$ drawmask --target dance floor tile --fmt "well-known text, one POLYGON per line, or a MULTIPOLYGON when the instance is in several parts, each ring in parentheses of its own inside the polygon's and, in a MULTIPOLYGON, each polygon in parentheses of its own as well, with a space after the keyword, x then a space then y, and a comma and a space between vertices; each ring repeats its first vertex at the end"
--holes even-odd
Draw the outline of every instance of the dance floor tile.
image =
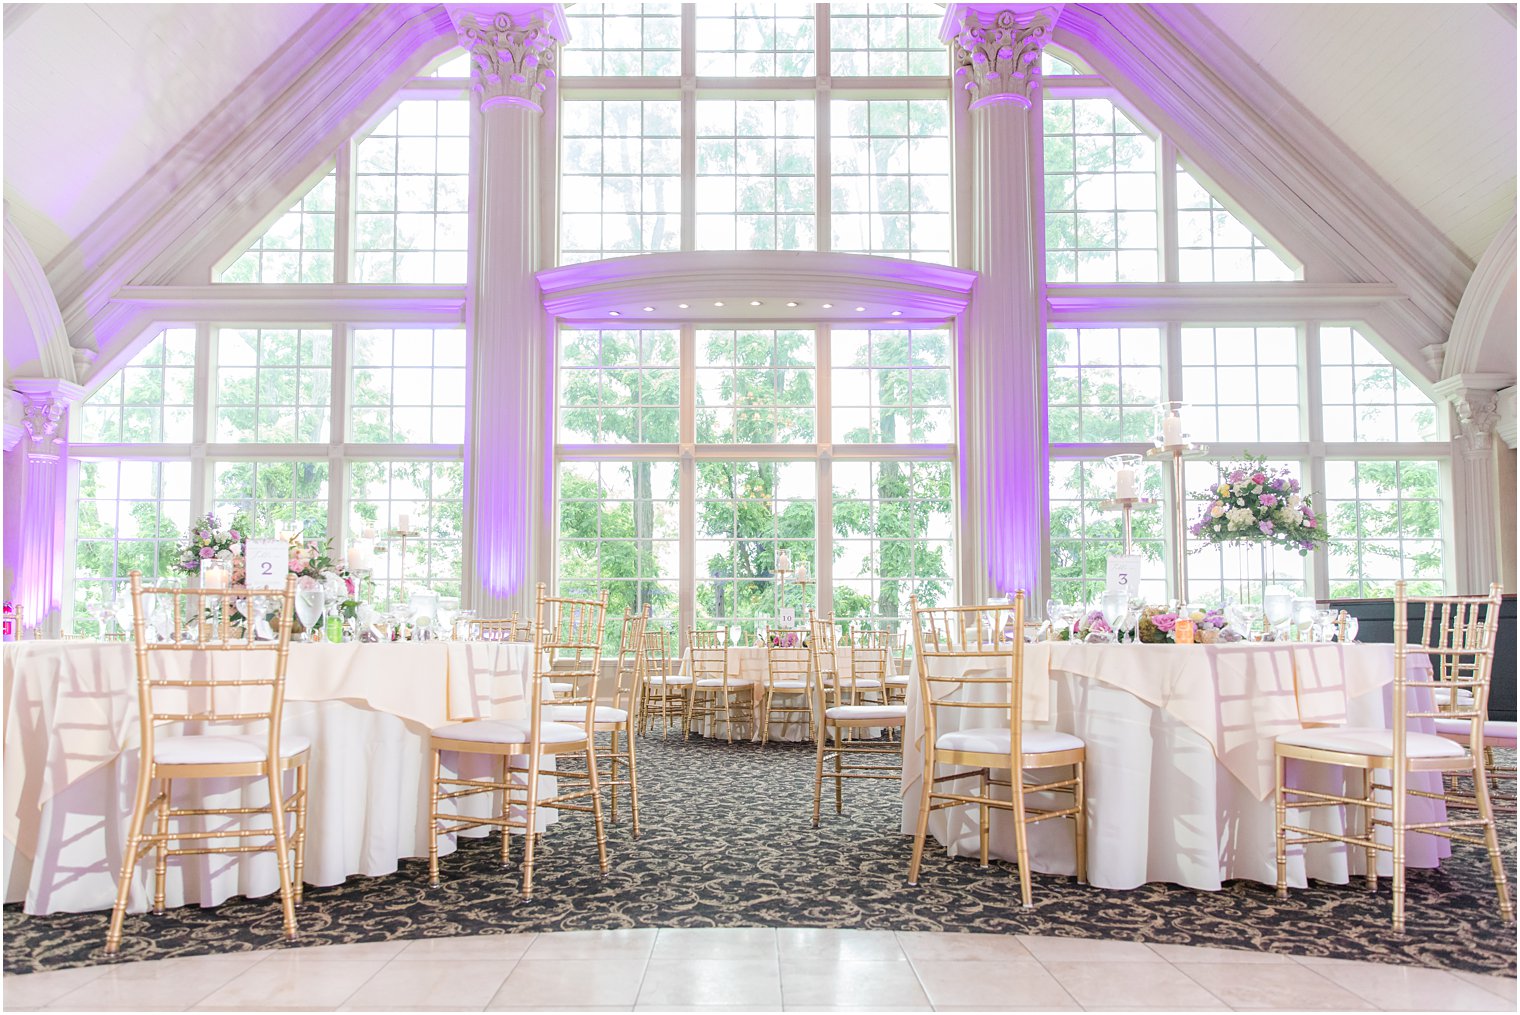
POLYGON ((545 960, 558 958, 583 959, 647 960, 653 949, 658 933, 653 929, 619 929, 615 930, 577 931, 555 934, 540 934, 522 955, 524 959, 545 960))
POLYGON ((953 1008, 991 1010, 1080 1010, 1080 1005, 1040 963, 1032 959, 1012 959, 996 962, 942 961, 933 960, 914 962, 914 968, 930 1003, 938 1010, 953 1008))
POLYGON ((1246 1009, 1362 1010, 1375 1007, 1361 997, 1338 985, 1334 976, 1327 978, 1297 963, 1273 964, 1211 962, 1195 963, 1179 957, 1175 966, 1231 1008, 1246 1009))
POLYGON ((638 991, 637 1003, 645 1005, 714 1005, 765 1004, 779 1008, 782 1002, 781 984, 776 958, 749 959, 651 960, 645 973, 642 988, 638 991))
POLYGON ((3 979, 3 997, 6 1010, 16 1010, 22 1008, 39 1008, 68 994, 86 983, 102 976, 109 967, 96 965, 80 967, 47 973, 24 975, 6 975, 3 979))
POLYGON ((1020 935, 1019 940, 1033 957, 1043 962, 1164 962, 1161 956, 1140 942, 1099 940, 1071 937, 1043 937, 1020 935))
POLYGON ((1180 1006, 1203 1007, 1221 1004, 1215 997, 1180 970, 1158 957, 1156 961, 1127 962, 1118 967, 1110 960, 1099 958, 1083 962, 1043 962, 1044 968, 1078 1003, 1087 1008, 1106 1008, 1118 1005, 1134 1005, 1146 1007, 1180 1006))
POLYGON ((726 959, 773 958, 777 955, 777 931, 773 928, 735 928, 716 934, 706 928, 664 928, 658 932, 651 959, 726 959))
POLYGON ((442 938, 429 938, 403 942, 405 946, 398 956, 397 960, 462 961, 495 960, 515 960, 521 958, 537 937, 533 934, 496 934, 472 936, 454 936, 442 938))
POLYGON ((269 956, 201 1000, 195 1008, 333 1009, 342 1004, 386 965, 383 960, 311 959, 298 951, 269 956))
POLYGON ((430 1003, 442 1006, 458 1006, 479 1011, 491 1001, 517 963, 517 959, 458 961, 411 960, 399 959, 389 963, 348 999, 347 1006, 422 1006, 430 1003))
POLYGON ((537 959, 526 957, 518 962, 486 1007, 487 1011, 505 1008, 531 1008, 621 1005, 632 1006, 636 1001, 646 963, 644 959, 594 958, 569 958, 537 959))
POLYGON ((108 967, 102 976, 49 1003, 48 1007, 71 1010, 184 1010, 258 965, 262 965, 262 955, 233 961, 203 958, 176 959, 161 963, 137 963, 108 967))
POLYGON ((1016 958, 1030 958, 1030 952, 1016 935, 976 934, 930 932, 900 932, 896 934, 900 946, 911 961, 936 960, 992 961, 1016 958))
POLYGON ((1513 1003, 1506 1003, 1484 987, 1471 983, 1443 970, 1391 966, 1377 967, 1348 963, 1310 967, 1340 986, 1384 1010, 1513 1010, 1513 1003))
POLYGON ((881 1007, 927 1005, 928 1000, 911 965, 897 960, 789 960, 781 965, 782 1000, 785 1006, 881 1007))
POLYGON ((903 961, 907 957, 892 931, 843 930, 804 928, 782 928, 777 931, 780 954, 783 961, 794 958, 852 960, 903 961))

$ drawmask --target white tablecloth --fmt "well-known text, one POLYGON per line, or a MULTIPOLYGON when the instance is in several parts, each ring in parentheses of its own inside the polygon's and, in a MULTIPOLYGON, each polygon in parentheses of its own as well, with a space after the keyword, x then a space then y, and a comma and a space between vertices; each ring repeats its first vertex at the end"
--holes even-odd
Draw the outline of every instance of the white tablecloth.
MULTIPOLYGON (((1172 646, 1045 643, 1027 646, 1024 703, 1029 726, 1075 733, 1087 744, 1088 878, 1095 886, 1126 890, 1157 881, 1213 891, 1233 877, 1275 884, 1272 743, 1275 736, 1309 722, 1386 726, 1393 668, 1392 645, 1250 645, 1172 646)), ((915 830, 922 785, 924 719, 917 681, 909 686, 901 829, 909 835, 915 830)), ((1342 884, 1361 871, 1362 853, 1327 844, 1303 850, 1290 849, 1289 881, 1301 887, 1306 876, 1342 884)), ((1031 866, 1040 872, 1071 875, 1075 866, 1071 822, 1051 821, 1031 826, 1031 866)), ((930 814, 930 834, 954 855, 975 855, 979 850, 975 808, 959 808, 930 814)), ((1409 865, 1433 868, 1451 849, 1443 840, 1416 834, 1408 839, 1409 865)), ((993 812, 992 853, 1003 860, 1016 856, 1010 813, 993 812)), ((1289 765, 1292 785, 1341 789, 1327 770, 1289 765)), ((1313 827, 1339 828, 1339 810, 1323 807, 1308 818, 1313 827)), ((968 710, 941 710, 940 734, 968 718, 968 710)), ((1410 798, 1410 816, 1438 813, 1439 802, 1410 798)), ((1418 788, 1439 789, 1437 776, 1420 776, 1410 782, 1418 788)), ((982 695, 993 693, 990 685, 966 685, 982 695)), ((1411 665, 1429 668, 1418 656, 1411 665)))
MULTIPOLYGON (((428 854, 428 730, 462 718, 527 716, 531 645, 518 643, 432 642, 371 645, 304 643, 291 646, 284 729, 311 739, 309 823, 305 881, 315 885, 334 885, 355 874, 379 876, 395 872, 400 858, 428 854)), ((25 642, 5 646, 5 901, 25 901, 27 913, 97 910, 112 906, 137 769, 137 695, 131 646, 119 643, 25 642)), ((234 895, 260 896, 279 889, 273 855, 183 858, 169 865, 168 905, 215 905, 234 895)), ((261 806, 268 794, 256 780, 186 780, 176 785, 176 801, 201 799, 209 806, 261 806)), ((144 909, 152 864, 139 865, 133 909, 144 909)), ((489 760, 462 757, 460 770, 468 777, 488 774, 489 760)), ((472 813, 488 813, 492 805, 484 795, 466 802, 472 813)), ((191 654, 159 653, 154 660, 181 666, 191 654)), ((453 852, 452 836, 443 838, 439 850, 453 852)))

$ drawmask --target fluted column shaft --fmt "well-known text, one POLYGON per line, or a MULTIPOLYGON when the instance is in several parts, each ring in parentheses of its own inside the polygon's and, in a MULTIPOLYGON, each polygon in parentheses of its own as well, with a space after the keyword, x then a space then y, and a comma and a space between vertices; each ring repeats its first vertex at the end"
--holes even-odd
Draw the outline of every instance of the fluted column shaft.
POLYGON ((77 385, 59 380, 21 380, 12 383, 23 400, 22 438, 9 455, 17 456, 7 471, 7 481, 18 481, 19 489, 6 491, 5 505, 8 516, 5 527, 17 540, 13 553, 6 553, 13 574, 9 599, 22 606, 22 628, 51 638, 60 635, 65 576, 63 572, 67 514, 68 410, 84 393, 77 385))

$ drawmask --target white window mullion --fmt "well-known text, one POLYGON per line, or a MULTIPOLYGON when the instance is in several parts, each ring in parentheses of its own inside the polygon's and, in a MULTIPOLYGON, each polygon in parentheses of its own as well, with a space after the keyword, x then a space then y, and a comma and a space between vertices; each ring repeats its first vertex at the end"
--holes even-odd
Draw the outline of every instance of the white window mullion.
POLYGON ((1178 245, 1176 168, 1178 155, 1175 144, 1163 135, 1159 148, 1159 168, 1160 228, 1163 282, 1176 282, 1180 276, 1178 245))
POLYGON ((202 324, 196 328, 196 343, 195 410, 193 414, 193 436, 189 455, 191 466, 190 510, 192 518, 203 517, 211 508, 211 476, 206 450, 213 428, 213 421, 216 410, 214 381, 216 365, 214 330, 212 325, 202 324))
MULTIPOLYGON (((817 493, 814 572, 816 609, 822 617, 833 612, 833 469, 831 404, 832 371, 831 346, 831 326, 827 323, 816 324, 815 361, 817 373, 815 387, 816 418, 815 425, 820 451, 817 467, 817 493)), ((827 15, 820 15, 820 25, 827 26, 827 15)), ((826 158, 821 156, 819 165, 827 165, 826 158)), ((826 136, 827 131, 821 128, 820 137, 826 136)), ((821 11, 827 5, 819 5, 821 11)))
POLYGON ((330 409, 330 446, 328 454, 329 515, 328 536, 332 539, 334 559, 343 560, 343 552, 349 541, 347 530, 348 477, 344 449, 348 434, 349 360, 352 329, 341 323, 333 323, 332 330, 330 409))
POLYGON ((831 118, 832 79, 829 67, 830 20, 828 14, 828 4, 815 4, 816 84, 815 97, 816 132, 815 143, 815 230, 817 251, 832 251, 831 118))
POLYGON ((353 141, 346 141, 339 148, 336 159, 333 276, 334 283, 345 283, 350 280, 353 257, 352 229, 353 219, 353 141))
MULTIPOLYGON (((696 563, 695 556, 697 466, 694 452, 695 432, 695 326, 689 323, 681 326, 679 358, 680 369, 679 422, 680 451, 678 465, 680 573, 678 577, 678 605, 679 627, 676 642, 684 644, 685 633, 695 626, 696 601, 695 588, 696 563)), ((693 5, 685 5, 684 10, 691 12, 693 5)), ((689 12, 685 24, 692 24, 689 12)))

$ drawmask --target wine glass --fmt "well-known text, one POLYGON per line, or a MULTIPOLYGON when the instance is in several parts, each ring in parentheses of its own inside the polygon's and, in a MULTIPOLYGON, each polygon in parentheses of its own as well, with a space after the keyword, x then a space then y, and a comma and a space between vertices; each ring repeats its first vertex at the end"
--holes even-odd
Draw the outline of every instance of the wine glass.
POLYGON ((1287 623, 1293 615, 1293 596, 1291 591, 1278 587, 1272 587, 1265 592, 1263 598, 1263 612, 1270 629, 1275 633, 1287 623))
MULTIPOLYGON (((1128 612, 1129 596, 1127 592, 1105 592, 1101 598, 1100 611, 1111 632, 1118 632, 1122 621, 1128 612)), ((1105 635, 1101 640, 1108 641, 1117 641, 1117 633, 1105 635)))
POLYGON ((1237 602, 1231 607, 1239 623, 1241 631, 1245 636, 1247 640, 1258 640, 1255 633, 1256 622, 1263 617, 1263 609, 1260 604, 1245 602, 1237 602))
POLYGON ((297 584, 295 594, 295 612, 306 632, 304 641, 315 641, 317 636, 316 626, 323 614, 326 602, 326 594, 321 583, 314 578, 308 576, 300 579, 297 584))
POLYGON ((1359 629, 1359 621, 1357 617, 1353 615, 1347 614, 1345 621, 1345 626, 1342 641, 1353 643, 1357 641, 1357 636, 1359 629))
POLYGON ((1294 598, 1293 603, 1293 617, 1294 637, 1300 641, 1312 638, 1316 605, 1312 598, 1294 598))

